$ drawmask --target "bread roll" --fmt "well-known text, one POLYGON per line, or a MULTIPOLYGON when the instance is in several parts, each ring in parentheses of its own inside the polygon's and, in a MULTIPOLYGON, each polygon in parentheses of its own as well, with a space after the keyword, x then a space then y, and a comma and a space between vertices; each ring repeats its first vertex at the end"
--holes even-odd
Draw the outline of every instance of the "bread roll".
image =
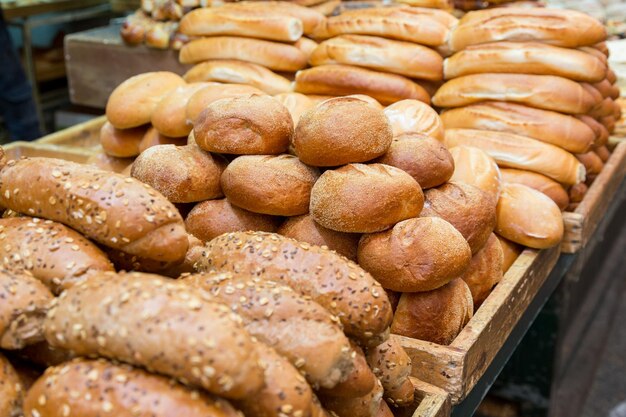
POLYGON ((458 107, 480 102, 492 100, 514 102, 542 109, 571 114, 584 114, 589 112, 594 104, 594 97, 578 83, 562 77, 546 75, 504 74, 485 73, 462 76, 446 82, 432 98, 432 102, 439 107, 458 107))
POLYGON ((593 82, 592 86, 599 91, 603 98, 611 97, 613 94, 613 87, 609 81, 605 78, 604 78, 598 82, 593 82))
POLYGON ((468 268, 461 276, 470 289, 474 304, 474 310, 477 310, 491 292, 494 286, 502 279, 504 272, 503 268, 504 260, 504 253, 502 247, 495 234, 492 233, 484 246, 472 258, 468 268))
POLYGON ((426 189, 438 186, 449 180, 455 170, 454 161, 450 153, 444 145, 436 139, 417 133, 408 133, 394 138, 390 147, 384 155, 378 158, 375 162, 392 166, 399 168, 411 175, 420 185, 422 189, 426 189))
POLYGON ((308 7, 326 16, 332 16, 335 12, 341 5, 341 0, 328 0, 313 6, 308 7))
POLYGON ((187 137, 169 137, 164 135, 156 129, 154 127, 150 127, 142 139, 139 145, 139 149, 140 153, 142 153, 149 148, 160 145, 170 145, 181 146, 185 145, 187 141, 187 137))
POLYGON ((589 175, 596 175, 600 173, 604 165, 603 161, 600 158, 595 152, 591 151, 585 153, 577 154, 575 155, 578 160, 585 166, 586 172, 589 175))
POLYGON ((547 8, 518 9, 502 8, 495 8, 467 13, 450 33, 449 44, 454 51, 458 51, 472 45, 498 41, 536 41, 568 48, 591 45, 603 41, 606 37, 606 31, 602 23, 590 16, 579 11, 547 8))
POLYGON ((188 43, 180 50, 179 59, 182 64, 193 64, 204 61, 216 59, 231 59, 245 61, 261 65, 275 71, 296 71, 306 67, 308 56, 295 46, 287 44, 257 39, 228 36, 217 36, 208 38, 198 38, 188 43))
POLYGON ((301 20, 304 34, 310 34, 318 24, 326 19, 323 14, 309 7, 304 7, 300 5, 293 3, 281 1, 265 1, 261 2, 255 1, 241 1, 233 3, 227 3, 222 6, 222 10, 241 10, 251 12, 269 13, 292 17, 301 20))
POLYGON ((411 372, 411 360, 400 344, 398 339, 392 337, 378 346, 368 349, 367 354, 367 360, 373 371, 383 385, 385 400, 397 407, 404 406, 413 403, 415 391, 412 382, 408 379, 411 372))
POLYGON ((22 405, 24 390, 18 374, 6 357, 0 353, 0 415, 10 417, 23 415, 22 405))
POLYGON ((370 96, 362 94, 352 94, 344 97, 355 98, 366 102, 371 106, 379 110, 384 110, 384 109, 383 105, 374 98, 370 96))
POLYGON ((158 104, 154 110, 151 117, 151 121, 154 128, 163 135, 175 138, 187 136, 193 127, 188 123, 186 115, 186 109, 189 99, 199 90, 209 86, 209 83, 197 82, 206 80, 199 79, 197 80, 189 80, 193 84, 188 84, 177 87, 164 97, 158 104))
POLYGON ((177 261, 184 257, 188 244, 183 222, 177 210, 165 197, 138 181, 121 175, 104 171, 91 166, 49 158, 27 158, 8 165, 0 172, 0 204, 15 211, 38 216, 63 223, 101 244, 143 257, 165 261, 177 261))
POLYGON ((296 92, 307 94, 320 94, 337 96, 355 94, 362 94, 369 95, 385 105, 391 104, 404 99, 416 99, 429 104, 430 99, 428 93, 418 84, 402 76, 374 71, 347 65, 324 65, 296 72, 295 88, 296 92))
POLYGON ((385 108, 384 112, 388 118, 392 126, 394 137, 407 133, 418 133, 427 135, 441 141, 444 139, 444 126, 441 119, 435 110, 428 105, 417 100, 411 100, 407 99, 395 103, 385 108))
POLYGON ((255 87, 269 94, 276 94, 289 92, 291 88, 290 81, 262 66, 253 63, 235 60, 212 60, 199 63, 186 72, 183 77, 187 82, 194 83, 202 81, 243 84, 255 87))
POLYGON ((227 306, 203 299, 201 294, 193 294, 187 285, 169 280, 156 275, 133 273, 126 274, 102 273, 93 276, 68 290, 49 311, 43 327, 46 339, 53 346, 69 349, 82 356, 98 355, 145 367, 156 372, 170 376, 228 398, 243 398, 259 390, 263 384, 263 373, 253 339, 243 328, 227 306))
POLYGON ((496 236, 501 246, 503 253, 503 273, 505 274, 509 269, 515 262, 518 257, 522 252, 523 248, 519 245, 496 234, 496 236))
POLYGON ((98 153, 90 157, 85 163, 99 168, 105 171, 120 173, 133 162, 133 158, 119 158, 110 156, 103 152, 102 153, 98 153))
POLYGON ((448 181, 466 183, 475 186, 490 195, 496 201, 499 195, 502 181, 501 172, 496 163, 487 153, 478 148, 467 146, 456 146, 449 149, 454 162, 454 173, 448 181))
POLYGON ((553 200, 561 210, 565 209, 569 203, 569 199, 568 194, 561 184, 541 174, 529 171, 513 169, 501 169, 503 183, 511 183, 522 184, 541 192, 553 200))
POLYGON ((496 233, 516 243, 536 249, 545 249, 556 245, 561 241, 564 231, 563 221, 559 207, 546 195, 522 184, 512 184, 504 183, 497 207, 497 220, 496 233))
MULTIPOLYGON (((580 82, 580 86, 592 96, 593 100, 593 105, 590 110, 590 113, 594 113, 596 108, 600 105, 603 99, 602 94, 592 85, 588 83, 580 82)), ((594 114, 591 115, 594 116, 594 114)))
POLYGON ((359 397, 346 398, 326 396, 320 397, 325 408, 331 412, 333 416, 342 417, 375 417, 380 407, 380 403, 385 401, 383 399, 383 388, 379 380, 376 380, 374 387, 370 392, 363 396, 359 397))
POLYGON ((222 189, 231 204, 256 213, 285 216, 293 216, 307 213, 312 188, 317 179, 319 174, 316 169, 303 164, 296 157, 289 155, 268 156, 256 155, 240 156, 232 161, 224 171, 221 180, 222 189))
POLYGON ((456 278, 444 286, 432 291, 402 294, 392 324, 392 332, 399 335, 443 345, 449 345, 456 337, 473 316, 473 302, 471 292, 466 283, 460 278, 456 278))
POLYGON ((242 96, 248 96, 253 94, 264 95, 262 91, 254 87, 248 85, 234 84, 222 84, 214 83, 202 89, 196 93, 189 99, 186 110, 187 121, 191 125, 195 124, 200 114, 212 103, 221 99, 242 96))
POLYGON ((388 229, 398 222, 419 215, 423 206, 423 193, 418 183, 408 174, 400 169, 382 164, 350 164, 335 170, 329 170, 323 173, 313 187, 311 194, 310 212, 315 221, 325 227, 337 231, 359 233, 372 233, 388 229))
POLYGON ((414 43, 391 40, 373 36, 351 35, 342 35, 327 40, 319 44, 309 57, 309 63, 313 66, 333 64, 344 64, 357 66, 385 72, 389 72, 413 78, 432 80, 442 80, 443 59, 437 52, 431 49, 414 43))
POLYGON ((402 292, 428 291, 441 287, 460 275, 467 269, 471 258, 471 251, 463 236, 447 221, 434 217, 414 218, 397 223, 391 230, 374 234, 364 235, 360 241, 358 251, 358 263, 366 270, 386 289, 402 292))
POLYGON ((128 129, 117 129, 108 121, 103 124, 103 125, 100 131, 100 143, 105 153, 110 156, 122 158, 134 157, 140 154, 139 146, 146 131, 146 126, 128 129))
POLYGON ((274 98, 277 100, 287 108, 292 118, 293 124, 296 127, 300 118, 304 113, 315 105, 311 99, 304 95, 299 93, 290 92, 275 95, 274 98))
POLYGON ((356 262, 357 256, 357 249, 360 236, 357 234, 344 233, 328 229, 316 223, 310 215, 305 215, 288 218, 279 228, 277 232, 279 234, 302 242, 306 242, 318 246, 326 246, 328 249, 333 250, 351 260, 356 262))
POLYGON ((577 115, 576 118, 587 125, 595 134, 595 138, 592 147, 596 147, 605 145, 608 142, 609 134, 608 130, 600 123, 591 117, 587 115, 577 115))
POLYGON ((604 116, 606 117, 601 117, 600 120, 601 124, 606 128, 609 133, 613 133, 616 123, 615 118, 612 116, 604 116))
POLYGON ((445 143, 448 148, 459 146, 473 146, 481 149, 491 156, 497 162, 500 167, 515 168, 536 172, 547 176, 563 184, 571 185, 583 181, 585 177, 585 168, 572 154, 553 145, 548 144, 523 136, 509 133, 467 129, 447 129, 445 143))
POLYGON ((470 46, 446 59, 443 68, 445 80, 471 74, 484 73, 517 73, 541 75, 552 75, 564 77, 575 81, 598 82, 605 78, 607 68, 606 63, 587 53, 573 49, 563 48, 536 42, 496 42, 492 43, 470 46))
POLYGON ((252 95, 227 98, 212 102, 197 118, 194 127, 194 135, 197 145, 204 150, 218 153, 242 155, 263 155, 284 153, 287 149, 294 130, 293 122, 289 110, 278 101, 269 96, 261 95, 252 95))
POLYGON ((436 8, 434 9, 450 10, 450 12, 453 8, 453 3, 449 0, 401 0, 396 3, 404 4, 415 7, 436 8))
POLYGON ((605 164, 609 159, 611 155, 611 154, 607 147, 605 146, 600 146, 602 147, 595 148, 594 151, 600 158, 605 164))
POLYGON ((376 382, 376 376, 370 368, 367 362, 363 351, 354 341, 350 340, 350 345, 352 350, 351 354, 353 365, 352 371, 348 374, 347 378, 330 389, 322 389, 318 390, 322 396, 340 397, 344 398, 357 397, 368 394, 373 389, 376 382))
POLYGON ((163 72, 148 72, 131 77, 116 87, 109 97, 106 107, 106 115, 109 122, 118 129, 126 129, 143 125, 150 122, 152 114, 160 101, 175 88, 185 84, 184 80, 177 74, 161 71, 163 72))
POLYGON ((573 186, 569 189, 569 198, 572 204, 583 202, 582 201, 583 199, 588 190, 588 186, 584 183, 580 183, 573 186))
POLYGON ((355 162, 363 162, 371 160, 385 153, 388 149, 392 140, 392 129, 382 110, 377 109, 365 102, 356 98, 340 97, 328 100, 312 108, 302 115, 294 134, 293 141, 294 150, 299 159, 306 164, 314 166, 337 166, 355 162))
POLYGON ((538 109, 519 104, 503 102, 490 101, 444 111, 440 118, 447 129, 457 128, 487 130, 512 133, 526 136, 540 141, 558 146, 571 152, 586 152, 594 142, 595 138, 594 131, 583 122, 573 117, 552 111, 538 109))

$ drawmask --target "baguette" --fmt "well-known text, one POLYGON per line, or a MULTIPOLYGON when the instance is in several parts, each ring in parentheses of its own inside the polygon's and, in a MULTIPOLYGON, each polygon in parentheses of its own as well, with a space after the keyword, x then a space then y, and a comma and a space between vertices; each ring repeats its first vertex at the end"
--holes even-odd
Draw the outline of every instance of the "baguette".
POLYGON ((283 15, 301 20, 304 34, 308 34, 312 33, 316 26, 325 20, 325 16, 321 13, 309 7, 305 7, 298 4, 282 1, 265 1, 261 2, 255 1, 241 1, 233 3, 227 3, 220 7, 223 10, 239 10, 251 12, 269 13, 283 15))
POLYGON ((171 281, 155 275, 136 273, 122 274, 102 273, 93 276, 68 290, 49 311, 43 326, 46 340, 53 346, 69 349, 79 355, 98 355, 145 367, 150 370, 170 376, 228 398, 240 399, 258 391, 263 386, 263 371, 258 362, 259 358, 253 338, 240 326, 240 318, 232 314, 227 306, 206 300, 202 293, 193 296, 186 284, 171 281))
POLYGON ((176 208, 160 194, 137 180, 76 163, 48 158, 26 158, 6 166, 0 173, 0 204, 15 211, 38 216, 63 223, 101 244, 138 256, 166 261, 176 261, 184 258, 188 244, 183 222, 176 208))
MULTIPOLYGON (((529 171, 514 169, 501 169, 503 183, 513 183, 522 184, 541 192, 553 200, 561 210, 565 210, 569 203, 568 193, 562 185, 555 181, 541 174, 529 171)), ((576 185, 583 184, 584 183, 580 183, 576 185)))
POLYGON ((0 353, 0 415, 8 417, 17 417, 23 415, 22 404, 24 392, 20 378, 16 371, 6 357, 0 353))
MULTIPOLYGON (((151 116, 151 122, 155 129, 163 135, 175 138, 187 136, 193 127, 188 121, 186 115, 186 108, 190 98, 198 91, 208 86, 208 83, 198 82, 201 81, 211 81, 213 80, 196 79, 186 80, 192 84, 182 86, 177 88, 172 91, 159 102, 151 116)), ((193 67, 183 78, 187 78, 187 75, 197 67, 193 67)), ((141 152, 146 149, 144 144, 143 149, 139 148, 141 152)))
MULTIPOLYGON (((304 53, 308 58, 318 45, 318 43, 311 39, 303 37, 296 41, 293 45, 304 53)), ((289 76, 290 80, 293 80, 293 77, 290 73, 289 76)))
POLYGON ((499 195, 502 181, 501 172, 494 159, 481 149, 469 146, 457 146, 449 148, 454 162, 454 172, 449 181, 466 183, 474 186, 489 194, 496 201, 499 195))
POLYGON ((412 383, 409 379, 412 361, 400 344, 399 339, 391 336, 388 340, 377 346, 367 350, 366 358, 373 371, 380 381, 384 389, 385 400, 397 407, 401 407, 413 403, 415 390, 412 383))
POLYGON ((577 115, 576 118, 587 125, 594 133, 595 137, 593 144, 594 148, 605 145, 608 141, 610 135, 607 129, 600 123, 593 118, 587 115, 577 115))
POLYGON ((359 397, 368 394, 373 389, 376 382, 376 376, 370 368, 366 360, 364 352, 354 341, 350 340, 351 352, 352 361, 354 365, 351 372, 348 374, 346 379, 336 385, 331 389, 320 389, 319 391, 323 396, 340 397, 359 397))
POLYGON ((392 126, 393 132, 393 136, 397 137, 407 133, 417 133, 432 137, 440 141, 444 140, 444 126, 441 119, 435 110, 427 104, 417 100, 403 100, 386 107, 384 111, 392 126))
POLYGON ((598 155, 594 151, 578 154, 575 155, 578 160, 585 166, 586 172, 589 175, 596 175, 600 173, 603 168, 604 164, 598 155))
POLYGON ((101 127, 99 136, 100 144, 107 155, 114 157, 125 158, 134 157, 140 154, 140 144, 147 130, 145 126, 127 129, 117 129, 107 120, 101 127))
MULTIPOLYGON (((221 99, 242 96, 248 96, 253 94, 264 95, 264 92, 255 87, 249 85, 235 84, 229 84, 209 83, 211 84, 192 95, 187 104, 186 111, 186 116, 187 122, 191 127, 197 122, 200 115, 211 103, 221 99)), ((192 130, 190 134, 194 131, 192 130)))

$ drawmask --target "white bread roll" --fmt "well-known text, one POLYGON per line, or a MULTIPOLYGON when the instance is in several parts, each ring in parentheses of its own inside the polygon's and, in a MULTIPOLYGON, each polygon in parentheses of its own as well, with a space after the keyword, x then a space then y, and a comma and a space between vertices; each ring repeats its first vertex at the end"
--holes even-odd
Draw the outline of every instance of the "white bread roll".
POLYGON ((441 119, 435 110, 428 105, 418 100, 407 99, 395 103, 386 107, 384 111, 391 124, 393 131, 393 136, 396 137, 409 133, 419 133, 441 141, 444 139, 444 126, 441 119))
MULTIPOLYGON (((174 138, 187 136, 192 129, 192 125, 187 122, 186 111, 187 104, 189 100, 196 92, 205 87, 209 86, 209 84, 195 81, 203 81, 201 80, 195 80, 190 84, 181 86, 175 89, 162 99, 157 106, 152 114, 151 119, 152 124, 157 131, 163 135, 174 138)), ((142 150, 140 145, 140 152, 142 150)))
POLYGON ((469 146, 456 146, 449 149, 454 161, 454 172, 449 182, 463 182, 479 188, 493 197, 495 202, 499 196, 502 180, 500 170, 494 159, 481 149, 469 146))
MULTIPOLYGON (((511 183, 522 184, 541 192, 549 197, 558 205, 561 210, 565 210, 570 202, 570 199, 568 193, 562 185, 555 181, 543 175, 533 172, 523 170, 511 169, 501 169, 502 181, 506 183, 511 183)), ((585 183, 580 183, 570 188, 573 189, 579 186, 585 186, 585 183)))

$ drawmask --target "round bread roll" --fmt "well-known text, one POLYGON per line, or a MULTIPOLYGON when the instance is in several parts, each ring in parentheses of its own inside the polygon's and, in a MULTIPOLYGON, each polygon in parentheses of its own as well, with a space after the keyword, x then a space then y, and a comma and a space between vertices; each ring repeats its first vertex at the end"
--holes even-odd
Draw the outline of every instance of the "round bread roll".
POLYGON ((85 163, 91 165, 93 165, 103 170, 108 171, 119 173, 125 169, 132 164, 133 160, 132 158, 119 158, 110 156, 105 153, 99 153, 90 157, 85 163))
POLYGON ((147 149, 154 146, 161 145, 169 145, 182 146, 187 143, 187 137, 170 137, 164 135, 154 127, 150 127, 146 132, 141 141, 139 145, 139 150, 141 154, 147 149))
POLYGON ((107 155, 115 157, 124 158, 133 157, 140 154, 139 146, 146 131, 146 127, 145 126, 128 129, 117 129, 108 121, 102 125, 100 132, 100 144, 107 155))
POLYGON ((563 219, 559 208, 547 195, 521 184, 512 184, 504 183, 497 207, 497 220, 496 233, 516 243, 536 249, 545 249, 556 245, 561 241, 564 231, 563 219))
POLYGON ((356 262, 357 258, 357 249, 360 236, 357 234, 344 233, 328 229, 316 223, 310 215, 307 214, 302 216, 292 217, 286 220, 278 229, 277 233, 297 240, 319 246, 325 246, 333 250, 351 260, 356 262))
POLYGON ((474 186, 489 194, 496 202, 499 195, 502 181, 501 175, 501 171, 494 160, 485 152, 480 149, 469 146, 456 146, 449 150, 454 162, 454 172, 449 180, 452 182, 460 182, 469 184, 474 186))
POLYGON ((584 183, 580 183, 573 186, 569 189, 569 200, 573 203, 580 203, 584 198, 584 197, 588 190, 588 186, 584 183))
POLYGON ((422 189, 426 189, 438 186, 449 180, 455 169, 454 161, 450 153, 444 145, 437 140, 419 133, 408 133, 394 138, 390 147, 386 153, 375 161, 376 162, 396 167, 402 169, 414 178, 420 185, 422 189))
POLYGON ((483 248, 476 253, 472 258, 467 269, 461 276, 470 289, 474 304, 474 311, 477 310, 491 292, 494 286, 502 279, 504 272, 503 273, 504 253, 502 247, 495 234, 492 233, 483 248))
POLYGON ((496 224, 496 210, 494 201, 489 195, 473 185, 462 183, 448 183, 436 188, 431 189, 425 192, 425 201, 424 208, 421 214, 422 217, 440 217, 452 224, 467 240, 473 255, 484 246, 496 224))
POLYGON ((172 137, 180 137, 187 136, 192 129, 192 125, 188 122, 186 114, 186 108, 190 98, 198 91, 210 85, 209 83, 197 82, 193 81, 192 84, 183 85, 174 89, 159 102, 151 116, 151 120, 152 124, 162 135, 172 137))
POLYGON ((541 192, 553 200, 562 211, 568 206, 569 202, 568 193, 562 185, 555 181, 543 175, 529 171, 503 168, 501 171, 503 183, 511 183, 522 184, 541 192))
POLYGON ((381 110, 385 109, 384 108, 376 99, 367 95, 361 94, 352 94, 344 97, 347 97, 359 99, 366 102, 375 108, 381 110))
POLYGON ((408 174, 400 169, 382 164, 350 164, 337 169, 324 172, 314 186, 311 193, 310 211, 313 219, 324 227, 337 231, 359 233, 373 233, 388 229, 397 222, 420 215, 424 202, 422 190, 417 182, 408 174))
POLYGON ((376 109, 366 102, 357 98, 340 97, 328 100, 307 111, 302 116, 295 131, 293 142, 294 149, 299 159, 306 164, 314 166, 337 166, 355 162, 363 162, 371 160, 385 153, 391 144, 392 138, 391 127, 382 110, 376 109))
POLYGON ((604 165, 604 164, 600 157, 593 151, 588 151, 590 152, 575 155, 578 160, 585 166, 586 171, 588 175, 596 175, 600 173, 604 165))
POLYGON ((299 93, 290 92, 275 95, 274 98, 277 100, 287 108, 292 118, 293 126, 297 126, 300 118, 304 113, 315 105, 313 101, 308 97, 304 95, 299 93))
POLYGON ((577 115, 576 118, 587 125, 595 134, 595 138, 592 147, 596 147, 603 146, 608 142, 609 134, 608 130, 600 123, 591 117, 587 115, 577 115))
POLYGON ((185 220, 185 226, 187 231, 194 236, 204 242, 208 242, 214 238, 225 233, 239 231, 258 231, 275 232, 278 225, 278 219, 265 215, 251 212, 237 207, 230 204, 227 199, 219 199, 215 200, 209 200, 198 203, 187 216, 185 220))
POLYGON ((225 84, 213 83, 192 95, 187 104, 186 111, 186 116, 187 120, 191 125, 195 124, 198 117, 210 104, 220 99, 241 96, 248 96, 253 94, 264 95, 263 91, 249 85, 233 84, 225 84))
POLYGON ((503 252, 503 273, 505 274, 515 262, 523 250, 522 246, 515 243, 496 234, 496 236, 500 244, 501 248, 503 252))
POLYGON ((434 217, 423 217, 405 220, 398 223, 391 229, 383 232, 365 235, 360 240, 358 250, 358 263, 374 277, 386 289, 402 292, 413 292, 428 291, 441 287, 462 274, 470 264, 471 254, 469 246, 462 235, 447 221, 434 217))
POLYGON ((473 316, 473 301, 470 289, 462 279, 456 278, 447 284, 433 291, 402 294, 395 313, 391 328, 392 333, 399 335, 443 345, 449 345, 456 337, 473 316))
POLYGON ((222 188, 230 203, 244 209, 257 213, 282 216, 294 216, 308 213, 311 190, 319 175, 317 169, 307 166, 295 157, 290 155, 267 156, 259 155, 240 156, 233 160, 224 171, 221 180, 222 188))
POLYGON ((441 119, 437 113, 433 108, 426 104, 417 100, 410 100, 406 99, 398 102, 386 107, 384 111, 392 126, 394 137, 399 136, 405 133, 418 133, 427 135, 441 141, 444 139, 444 126, 441 119))
POLYGON ((601 146, 594 149, 594 152, 599 156, 602 161, 602 162, 606 163, 609 159, 611 155, 611 154, 607 147, 605 146, 601 146))
POLYGON ((109 122, 118 129, 126 129, 143 125, 150 122, 152 114, 161 100, 175 88, 185 84, 184 80, 178 75, 171 72, 148 72, 131 77, 115 88, 109 97, 106 107, 106 115, 109 122))
POLYGON ((187 203, 222 197, 220 186, 220 177, 225 167, 225 162, 218 156, 214 157, 210 154, 194 146, 157 145, 146 150, 134 161, 131 171, 131 176, 151 186, 161 193, 171 202, 187 203))
POLYGON ((197 118, 194 127, 194 135, 197 145, 204 150, 218 153, 242 155, 259 155, 279 154, 286 151, 294 130, 292 118, 287 108, 278 101, 269 96, 261 95, 252 95, 220 99, 210 104, 197 118))

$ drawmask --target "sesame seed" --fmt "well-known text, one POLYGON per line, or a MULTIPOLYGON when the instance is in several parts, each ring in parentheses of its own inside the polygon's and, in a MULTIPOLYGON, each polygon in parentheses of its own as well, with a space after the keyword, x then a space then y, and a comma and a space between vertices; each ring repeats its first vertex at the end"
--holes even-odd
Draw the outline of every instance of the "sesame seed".
POLYGON ((111 412, 113 409, 113 405, 111 402, 107 401, 105 401, 102 405, 102 410, 105 412, 111 412))
POLYGON ((57 170, 53 170, 52 172, 52 176, 55 178, 60 178, 62 174, 61 173, 61 172, 57 170))
POLYGON ((42 394, 42 395, 39 396, 38 400, 38 404, 42 406, 44 406, 46 403, 46 396, 42 394))
POLYGON ((65 417, 69 417, 70 415, 70 409, 69 405, 65 404, 61 407, 62 416, 65 417))
POLYGON ((287 414, 291 413, 293 410, 293 406, 289 404, 285 404, 280 407, 281 412, 283 412, 287 414))
POLYGON ((87 374, 87 378, 92 381, 94 381, 98 379, 99 374, 97 370, 93 369, 87 374))

